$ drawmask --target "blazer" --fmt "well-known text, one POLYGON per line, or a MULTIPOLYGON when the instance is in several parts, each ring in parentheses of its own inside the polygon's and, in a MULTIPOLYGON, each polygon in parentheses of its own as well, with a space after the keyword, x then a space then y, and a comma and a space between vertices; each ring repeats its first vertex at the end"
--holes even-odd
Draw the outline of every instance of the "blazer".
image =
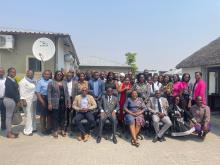
POLYGON ((94 97, 98 97, 98 99, 101 99, 102 95, 105 90, 105 86, 102 80, 98 79, 97 82, 98 80, 98 96, 95 96, 94 93, 94 85, 95 81, 92 79, 91 81, 90 79, 88 86, 89 86, 89 90, 90 94, 94 96, 94 97))
MULTIPOLYGON (((55 81, 54 79, 53 81, 51 81, 48 85, 48 104, 52 104, 53 109, 57 109, 59 108, 60 92, 59 86, 55 81)), ((62 82, 62 83, 64 90, 65 100, 65 102, 66 108, 69 104, 70 106, 70 97, 69 97, 67 85, 65 81, 62 82)))
POLYGON ((17 104, 20 100, 19 87, 16 81, 14 81, 7 77, 5 83, 5 97, 13 99, 17 104))
MULTIPOLYGON (((74 100, 73 105, 74 106, 72 106, 75 111, 80 111, 81 109, 81 102, 82 96, 81 95, 77 95, 74 100)), ((91 110, 93 110, 98 107, 97 106, 95 99, 94 100, 93 96, 89 95, 87 95, 88 101, 88 109, 91 110)))
POLYGON ((119 107, 119 102, 117 97, 113 95, 110 97, 112 97, 110 102, 111 106, 109 110, 108 103, 109 105, 108 101, 108 97, 107 95, 103 95, 99 104, 99 108, 101 111, 102 112, 112 113, 114 111, 118 112, 116 111, 118 111, 120 106, 119 107))
POLYGON ((205 92, 206 88, 206 84, 202 79, 198 81, 195 86, 193 92, 193 100, 197 100, 195 99, 199 96, 203 97, 202 98, 203 104, 206 105, 206 99, 205 92))
MULTIPOLYGON (((151 113, 156 114, 157 110, 156 112, 156 108, 155 106, 157 103, 157 98, 155 97, 150 97, 150 99, 147 104, 147 108, 151 113)), ((166 116, 168 113, 169 104, 166 98, 162 97, 160 97, 161 101, 161 107, 163 110, 163 112, 166 116)))

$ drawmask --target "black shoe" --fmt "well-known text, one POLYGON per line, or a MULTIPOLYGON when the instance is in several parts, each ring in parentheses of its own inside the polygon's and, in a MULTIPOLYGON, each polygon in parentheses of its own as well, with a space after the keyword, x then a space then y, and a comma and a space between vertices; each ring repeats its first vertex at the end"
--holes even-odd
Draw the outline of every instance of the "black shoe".
POLYGON ((163 135, 160 139, 163 141, 166 141, 165 137, 163 135))
POLYGON ((204 140, 207 134, 207 132, 203 132, 202 137, 201 135, 202 140, 204 140))
POLYGON ((100 143, 101 141, 101 137, 99 135, 96 140, 97 143, 100 143))
POLYGON ((116 144, 117 144, 117 139, 114 135, 113 137, 113 143, 116 144))
POLYGON ((44 135, 49 135, 53 132, 50 130, 46 130, 41 133, 44 135))
POLYGON ((33 130, 32 133, 36 133, 37 131, 38 130, 33 130))
POLYGON ((198 134, 198 138, 199 136, 201 139, 202 135, 202 132, 199 132, 198 134))
POLYGON ((156 137, 153 138, 152 142, 155 143, 160 139, 156 136, 156 137))

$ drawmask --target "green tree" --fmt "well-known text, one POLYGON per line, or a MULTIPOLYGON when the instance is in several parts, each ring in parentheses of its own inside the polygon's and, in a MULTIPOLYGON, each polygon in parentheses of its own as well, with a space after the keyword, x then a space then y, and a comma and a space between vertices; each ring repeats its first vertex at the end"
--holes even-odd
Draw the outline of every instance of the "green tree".
POLYGON ((133 73, 134 74, 135 74, 138 68, 136 64, 136 59, 137 53, 133 53, 129 52, 125 54, 126 58, 126 62, 130 67, 131 65, 131 70, 133 73))

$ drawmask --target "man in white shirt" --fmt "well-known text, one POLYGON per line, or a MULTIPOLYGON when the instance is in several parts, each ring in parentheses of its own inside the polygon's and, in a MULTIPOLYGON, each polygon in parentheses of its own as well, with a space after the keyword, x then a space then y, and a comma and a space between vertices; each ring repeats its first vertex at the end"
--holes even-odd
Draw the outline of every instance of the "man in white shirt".
MULTIPOLYGON (((78 81, 77 81, 73 79, 74 73, 73 75, 74 71, 69 71, 66 75, 66 81, 69 95, 71 103, 71 107, 72 105, 72 104, 76 96, 77 95, 79 94, 78 81)), ((64 127, 65 130, 64 130, 66 133, 70 124, 70 120, 71 116, 73 115, 74 117, 74 114, 73 114, 71 115, 71 114, 72 107, 68 108, 67 108, 65 112, 65 123, 64 125, 65 129, 64 127)), ((73 110, 72 113, 75 113, 74 112, 73 110)))
POLYGON ((25 113, 26 120, 25 121, 25 126, 23 131, 24 135, 31 136, 34 134, 32 133, 36 131, 36 117, 35 119, 36 113, 36 104, 37 98, 35 94, 36 82, 33 78, 34 77, 34 73, 31 69, 26 72, 26 76, 19 82, 19 86, 20 98, 22 102, 23 109, 25 113))
POLYGON ((6 128, 6 122, 5 124, 6 120, 6 111, 3 103, 3 99, 5 94, 5 84, 6 78, 4 77, 5 73, 5 71, 3 67, 0 67, 0 103, 1 119, 1 130, 5 130, 6 128))
POLYGON ((159 75, 155 74, 153 76, 153 81, 151 85, 151 95, 154 95, 155 93, 155 91, 160 90, 161 90, 162 86, 162 85, 158 80, 158 76, 159 75))

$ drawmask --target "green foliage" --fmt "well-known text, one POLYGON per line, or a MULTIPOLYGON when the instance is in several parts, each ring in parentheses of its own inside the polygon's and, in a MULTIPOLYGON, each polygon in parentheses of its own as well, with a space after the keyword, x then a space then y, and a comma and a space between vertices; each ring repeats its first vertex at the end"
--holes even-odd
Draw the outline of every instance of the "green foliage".
POLYGON ((133 73, 137 73, 136 72, 138 68, 136 64, 136 59, 137 53, 133 53, 129 52, 125 54, 126 58, 126 63, 131 66, 131 70, 133 73))

